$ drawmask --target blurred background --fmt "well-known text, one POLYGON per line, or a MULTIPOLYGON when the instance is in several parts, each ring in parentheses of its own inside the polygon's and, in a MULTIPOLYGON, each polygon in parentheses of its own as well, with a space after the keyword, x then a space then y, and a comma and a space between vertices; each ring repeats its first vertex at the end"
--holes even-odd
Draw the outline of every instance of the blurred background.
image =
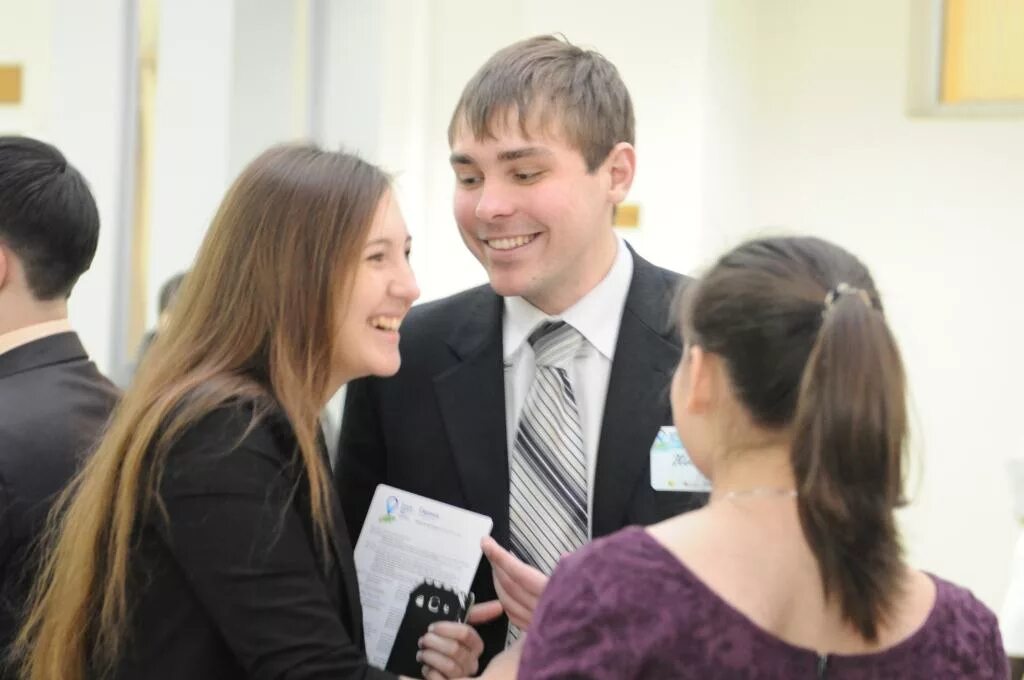
POLYGON ((493 51, 517 39, 552 31, 602 52, 618 66, 633 96, 637 119, 638 175, 629 199, 636 224, 620 231, 646 258, 679 271, 696 274, 722 250, 753 234, 809 233, 835 241, 861 256, 874 272, 909 369, 913 415, 911 505, 901 514, 908 553, 913 564, 969 586, 987 605, 1000 608, 1017 531, 1007 461, 1023 454, 1024 312, 1018 275, 1024 244, 1024 0, 631 0, 508 0, 498 3, 461 0, 0 0, 0 132, 33 135, 58 145, 91 182, 104 221, 98 257, 71 297, 72 321, 101 368, 121 383, 128 379, 142 335, 156 323, 158 287, 170 276, 188 268, 225 188, 246 162, 273 142, 305 139, 355 150, 395 173, 400 200, 414 240, 413 263, 426 301, 484 281, 483 271, 464 249, 451 216, 452 180, 446 136, 447 122, 465 81, 493 51))

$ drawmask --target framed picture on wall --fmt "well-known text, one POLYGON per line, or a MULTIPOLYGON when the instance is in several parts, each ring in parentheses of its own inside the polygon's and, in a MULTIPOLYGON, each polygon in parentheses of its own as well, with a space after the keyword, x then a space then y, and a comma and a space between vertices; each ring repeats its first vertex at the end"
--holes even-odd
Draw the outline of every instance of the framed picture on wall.
POLYGON ((1024 0, 914 0, 911 21, 912 38, 911 61, 909 72, 909 107, 911 115, 944 116, 1024 117, 1024 0))

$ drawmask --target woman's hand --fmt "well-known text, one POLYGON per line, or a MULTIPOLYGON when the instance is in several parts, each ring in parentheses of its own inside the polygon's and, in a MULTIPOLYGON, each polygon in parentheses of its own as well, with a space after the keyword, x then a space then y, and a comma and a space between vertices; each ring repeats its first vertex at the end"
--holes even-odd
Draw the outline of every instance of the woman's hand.
POLYGON ((416 657, 423 665, 422 673, 425 680, 445 680, 449 678, 460 678, 475 675, 479 669, 479 659, 485 646, 478 632, 470 625, 487 622, 501 615, 502 611, 500 602, 492 601, 471 607, 466 624, 443 621, 432 624, 425 635, 419 640, 420 651, 416 657))

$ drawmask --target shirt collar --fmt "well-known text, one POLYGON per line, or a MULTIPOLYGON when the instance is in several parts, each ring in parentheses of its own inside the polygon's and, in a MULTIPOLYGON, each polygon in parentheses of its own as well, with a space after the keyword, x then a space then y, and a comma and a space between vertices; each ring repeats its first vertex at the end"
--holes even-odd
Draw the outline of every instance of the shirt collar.
POLYGON ((0 335, 0 355, 21 346, 43 338, 72 330, 69 320, 65 318, 26 326, 0 335))
POLYGON ((533 330, 542 322, 548 320, 563 320, 577 329, 590 344, 608 360, 613 360, 621 318, 621 314, 629 289, 633 272, 633 259, 623 240, 617 236, 617 252, 611 268, 602 280, 587 294, 559 316, 549 316, 521 297, 504 297, 503 334, 503 357, 506 362, 518 352, 533 330), (608 323, 608 310, 617 310, 614 324, 608 323))

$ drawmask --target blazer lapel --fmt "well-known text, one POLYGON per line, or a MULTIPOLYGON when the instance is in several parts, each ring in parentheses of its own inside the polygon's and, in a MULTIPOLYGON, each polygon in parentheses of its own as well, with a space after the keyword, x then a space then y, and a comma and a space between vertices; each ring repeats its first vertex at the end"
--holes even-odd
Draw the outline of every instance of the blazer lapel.
POLYGON ((508 495, 509 487, 504 380, 501 333, 502 300, 488 286, 480 288, 479 297, 468 307, 464 322, 456 326, 448 342, 456 358, 456 363, 435 378, 435 388, 444 425, 469 509, 494 518, 494 536, 500 543, 507 544, 508 530, 508 495))
MULTIPOLYGON (((354 546, 351 541, 340 502, 333 484, 330 484, 328 496, 329 510, 333 526, 329 536, 330 547, 339 572, 341 583, 349 606, 346 614, 350 623, 349 630, 352 639, 361 649, 364 645, 363 623, 358 580, 354 560, 354 546)), ((317 442, 326 474, 330 475, 331 467, 322 430, 318 428, 317 442)))
POLYGON ((331 536, 331 542, 339 568, 342 583, 345 590, 349 607, 347 614, 352 624, 350 632, 353 640, 362 648, 364 644, 364 637, 361 601, 357 573, 354 561, 354 547, 349 536, 339 500, 332 487, 332 491, 329 495, 333 522, 335 526, 331 536))
POLYGON ((592 533, 595 538, 622 528, 630 498, 642 474, 647 470, 650 447, 659 428, 670 419, 669 390, 671 378, 680 354, 680 346, 668 324, 668 311, 675 291, 655 267, 634 253, 634 273, 623 314, 609 382, 598 452, 594 488, 592 533))

